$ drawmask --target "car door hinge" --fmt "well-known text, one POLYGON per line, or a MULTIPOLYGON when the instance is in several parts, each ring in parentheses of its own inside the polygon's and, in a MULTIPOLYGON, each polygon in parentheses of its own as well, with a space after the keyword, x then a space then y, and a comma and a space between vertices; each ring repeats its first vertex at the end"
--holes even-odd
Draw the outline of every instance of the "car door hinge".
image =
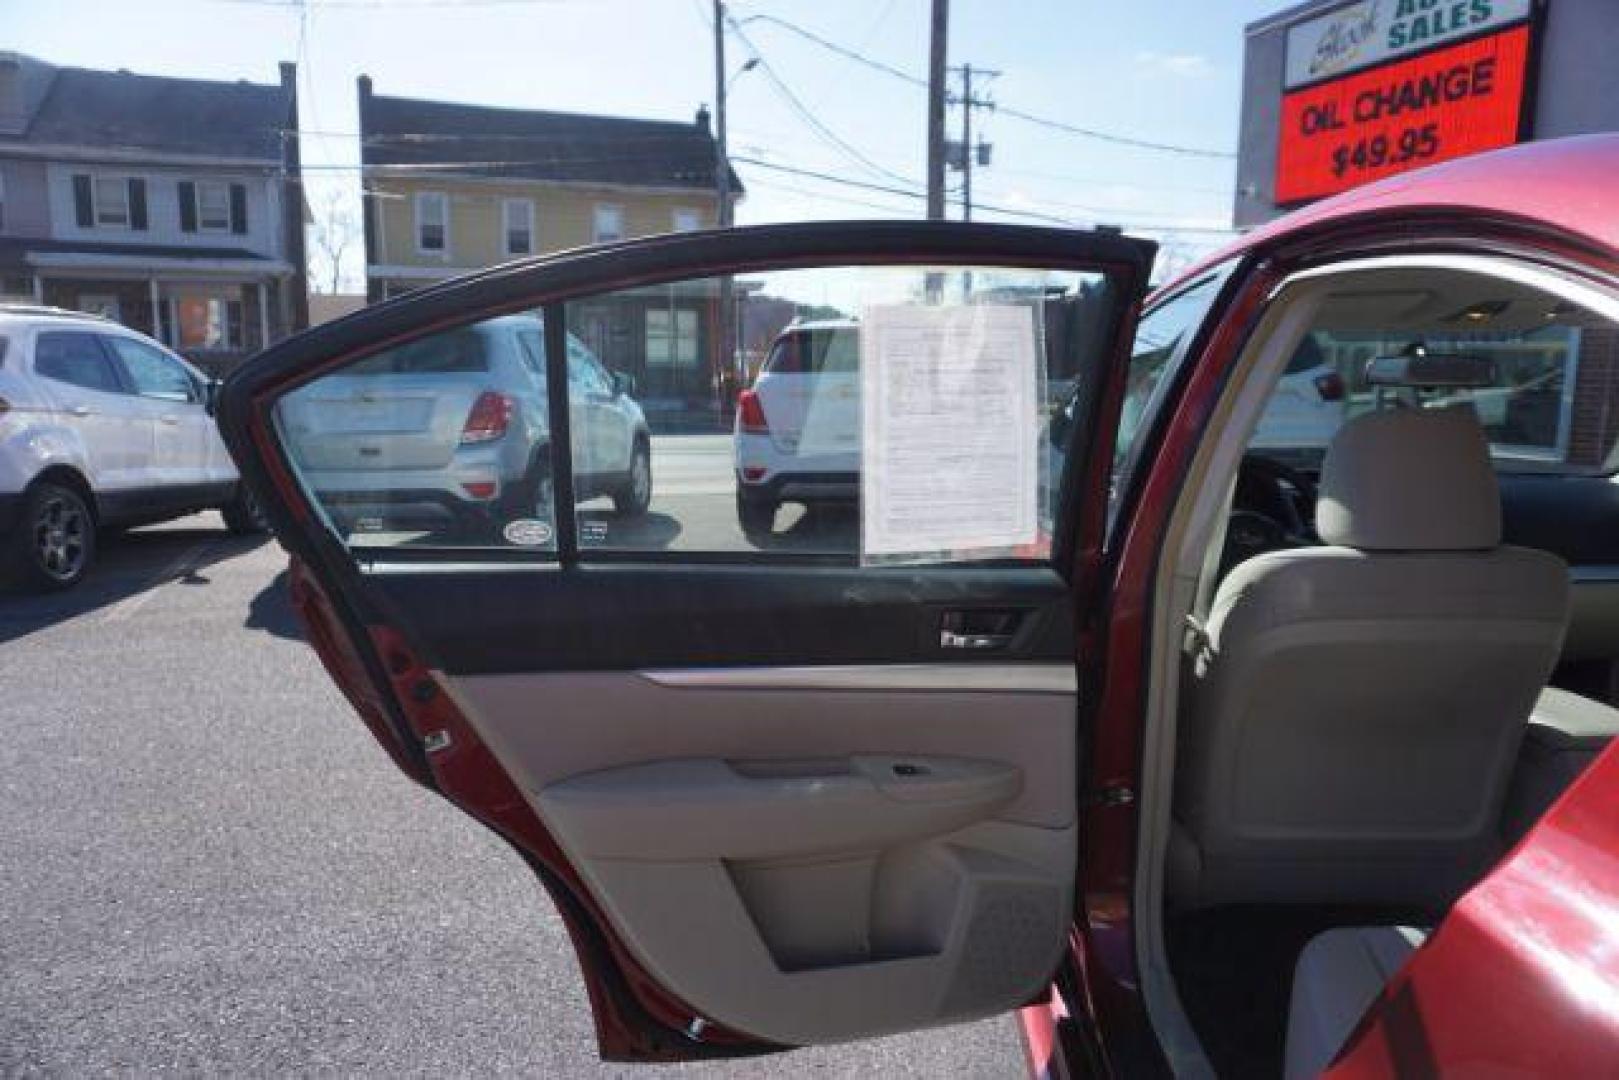
POLYGON ((1135 793, 1131 787, 1122 783, 1117 783, 1104 786, 1093 792, 1089 800, 1090 805, 1107 807, 1132 805, 1135 800, 1135 793))

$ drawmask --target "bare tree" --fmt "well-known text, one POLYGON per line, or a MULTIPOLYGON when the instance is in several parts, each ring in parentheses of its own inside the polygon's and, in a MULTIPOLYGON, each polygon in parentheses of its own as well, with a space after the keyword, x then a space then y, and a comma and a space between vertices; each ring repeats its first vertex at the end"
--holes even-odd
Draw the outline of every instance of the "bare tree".
POLYGON ((320 266, 311 268, 311 287, 317 292, 323 291, 334 294, 340 291, 343 275, 345 255, 358 238, 360 230, 358 221, 343 192, 338 189, 328 193, 313 223, 314 255, 320 266))

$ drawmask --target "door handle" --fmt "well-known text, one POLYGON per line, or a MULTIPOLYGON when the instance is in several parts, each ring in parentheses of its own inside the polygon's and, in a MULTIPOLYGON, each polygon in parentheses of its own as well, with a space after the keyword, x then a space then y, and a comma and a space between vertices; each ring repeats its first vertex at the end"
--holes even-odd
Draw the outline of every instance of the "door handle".
POLYGON ((179 419, 171 415, 164 415, 159 418, 161 423, 171 426, 177 425, 179 423, 179 419))
POLYGON ((70 407, 69 412, 75 416, 82 417, 90 415, 91 410, 87 405, 78 404, 70 407))
POLYGON ((957 650, 990 650, 1004 648, 1010 645, 1014 635, 999 633, 958 633, 947 629, 940 632, 940 648, 957 650))

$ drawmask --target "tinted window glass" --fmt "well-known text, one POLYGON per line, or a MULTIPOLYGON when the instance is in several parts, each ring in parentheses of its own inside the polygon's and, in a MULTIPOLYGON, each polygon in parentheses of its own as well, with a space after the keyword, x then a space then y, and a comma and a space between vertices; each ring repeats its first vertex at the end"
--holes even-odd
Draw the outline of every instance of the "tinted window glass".
POLYGON ((35 349, 35 370, 39 375, 61 382, 93 390, 112 393, 122 392, 123 388, 109 358, 103 350, 97 335, 85 332, 46 332, 37 337, 35 349))
POLYGON ((856 368, 858 341, 857 327, 799 330, 786 334, 776 343, 761 371, 770 374, 818 374, 824 372, 853 372, 856 368))
POLYGON ((595 551, 842 556, 865 563, 935 563, 991 557, 1038 561, 1049 558, 1072 426, 1053 423, 1055 411, 1102 362, 1112 293, 1100 275, 1010 268, 835 267, 751 274, 734 282, 738 350, 729 361, 719 355, 718 314, 725 290, 717 277, 632 289, 567 304, 568 326, 631 391, 572 400, 570 425, 579 544, 585 559, 595 551), (674 346, 665 331, 689 322, 674 346))
POLYGON ((194 380, 184 367, 155 348, 131 339, 119 337, 103 337, 104 342, 112 348, 136 392, 143 396, 172 401, 194 401, 198 399, 198 392, 194 380))
POLYGON ((390 349, 360 361, 347 369, 350 374, 415 374, 470 373, 487 371, 489 366, 488 343, 484 333, 475 328, 452 331, 390 349))

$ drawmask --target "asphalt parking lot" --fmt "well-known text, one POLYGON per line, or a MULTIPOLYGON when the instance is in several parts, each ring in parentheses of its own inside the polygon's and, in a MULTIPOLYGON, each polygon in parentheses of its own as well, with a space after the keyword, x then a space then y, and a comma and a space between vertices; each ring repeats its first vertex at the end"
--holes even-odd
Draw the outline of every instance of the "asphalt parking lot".
MULTIPOLYGON (((283 556, 273 542, 230 538, 210 513, 110 539, 91 579, 75 592, 43 598, 0 593, 0 844, 6 867, 0 890, 0 1073, 80 1074, 117 1072, 606 1075, 653 1075, 652 1069, 598 1065, 585 997, 563 929, 535 880, 503 843, 400 776, 351 714, 300 637, 284 595, 283 556)), ((690 1070, 724 1076, 1018 1075, 1022 1059, 1014 1023, 1004 1017, 934 1032, 690 1070)))

